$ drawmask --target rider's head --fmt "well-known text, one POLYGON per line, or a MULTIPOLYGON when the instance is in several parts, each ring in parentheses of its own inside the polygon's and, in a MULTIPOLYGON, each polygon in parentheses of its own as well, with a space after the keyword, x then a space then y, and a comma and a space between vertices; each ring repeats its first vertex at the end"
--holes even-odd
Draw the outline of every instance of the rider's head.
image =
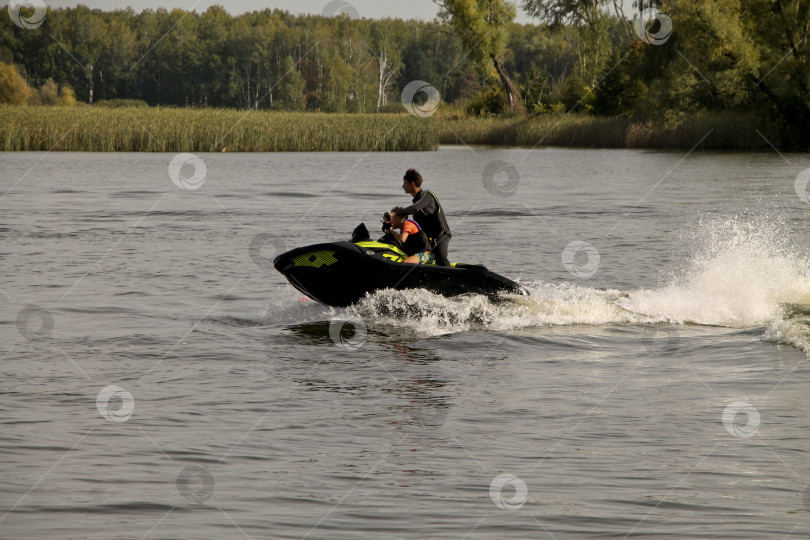
POLYGON ((422 175, 415 169, 408 169, 403 178, 404 181, 410 183, 415 184, 416 187, 421 187, 423 180, 422 175))
POLYGON ((402 211, 404 209, 401 207, 395 207, 390 211, 391 217, 391 221, 394 228, 400 228, 405 219, 405 216, 401 216, 397 213, 402 211))

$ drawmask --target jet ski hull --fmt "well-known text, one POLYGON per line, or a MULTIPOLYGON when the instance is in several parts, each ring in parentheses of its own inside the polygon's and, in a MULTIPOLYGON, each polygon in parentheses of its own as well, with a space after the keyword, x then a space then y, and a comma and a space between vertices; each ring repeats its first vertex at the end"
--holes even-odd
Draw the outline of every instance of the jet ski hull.
POLYGON ((367 294, 382 289, 423 289, 446 296, 474 293, 493 296, 501 293, 528 294, 520 285, 478 265, 460 265, 456 267, 445 267, 421 264, 407 264, 390 260, 380 251, 358 246, 349 242, 332 242, 312 245, 295 249, 280 255, 274 261, 275 268, 285 276, 294 287, 311 298, 330 306, 343 307, 356 303, 367 294))

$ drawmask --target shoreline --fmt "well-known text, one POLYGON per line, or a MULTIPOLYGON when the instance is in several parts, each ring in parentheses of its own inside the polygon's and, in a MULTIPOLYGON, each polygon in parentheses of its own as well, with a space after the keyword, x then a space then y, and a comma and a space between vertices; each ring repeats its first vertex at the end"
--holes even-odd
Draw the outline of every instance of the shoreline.
POLYGON ((677 125, 656 124, 619 117, 596 117, 579 114, 545 115, 531 118, 473 117, 441 111, 430 118, 419 118, 405 113, 353 114, 297 113, 216 109, 66 107, 0 106, 0 151, 151 152, 264 152, 436 151, 440 146, 477 146, 527 148, 531 147, 656 149, 771 150, 782 147, 779 130, 750 114, 736 113, 705 113, 688 118, 677 125))

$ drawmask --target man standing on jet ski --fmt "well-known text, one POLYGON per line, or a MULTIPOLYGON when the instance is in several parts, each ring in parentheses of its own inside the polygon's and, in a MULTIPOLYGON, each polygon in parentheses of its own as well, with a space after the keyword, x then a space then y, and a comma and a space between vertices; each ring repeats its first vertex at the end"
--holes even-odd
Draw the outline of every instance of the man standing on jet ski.
POLYGON ((451 266, 448 257, 448 247, 451 234, 445 215, 436 195, 430 191, 421 189, 423 179, 420 173, 414 169, 409 169, 404 176, 403 188, 405 192, 413 196, 413 204, 396 212, 397 215, 404 217, 413 214, 413 220, 416 221, 429 238, 432 246, 432 251, 435 256, 437 266, 451 266))

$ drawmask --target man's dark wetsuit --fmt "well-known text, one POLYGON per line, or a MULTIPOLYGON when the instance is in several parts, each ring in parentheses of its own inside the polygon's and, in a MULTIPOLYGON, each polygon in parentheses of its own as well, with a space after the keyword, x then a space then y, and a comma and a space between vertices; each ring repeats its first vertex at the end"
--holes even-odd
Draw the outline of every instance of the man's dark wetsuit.
POLYGON ((399 212, 398 215, 403 216, 413 215, 413 218, 430 238, 432 245, 432 251, 436 258, 436 264, 440 266, 451 266, 448 257, 448 244, 452 236, 440 203, 433 193, 427 190, 421 190, 413 199, 413 204, 399 212))

